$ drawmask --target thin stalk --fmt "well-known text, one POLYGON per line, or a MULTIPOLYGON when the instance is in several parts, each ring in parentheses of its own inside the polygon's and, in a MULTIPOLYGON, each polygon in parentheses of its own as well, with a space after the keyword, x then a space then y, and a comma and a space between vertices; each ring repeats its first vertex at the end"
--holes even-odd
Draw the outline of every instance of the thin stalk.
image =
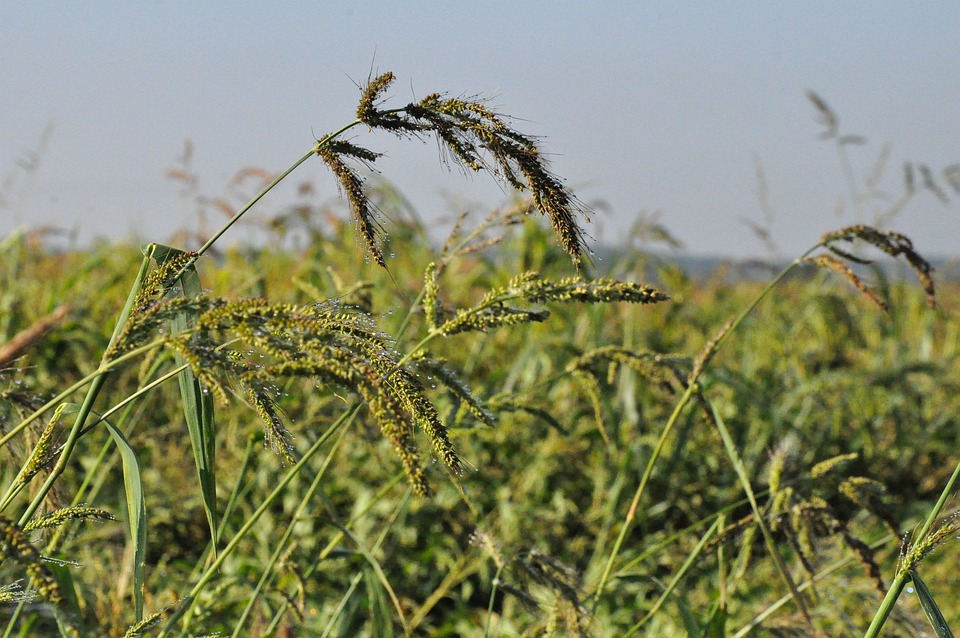
POLYGON ((100 423, 108 420, 114 414, 126 406, 165 382, 168 381, 184 370, 190 368, 189 364, 183 364, 146 385, 140 388, 134 393, 130 395, 112 407, 102 414, 98 415, 96 420, 86 427, 80 434, 84 434, 100 423))
POLYGON ((94 379, 81 406, 80 410, 61 450, 56 464, 17 523, 21 528, 30 520, 40 506, 55 483, 63 473, 80 437, 81 430, 99 393, 102 389, 106 380, 106 374, 101 374, 94 379))
POLYGON ((318 553, 318 559, 323 560, 327 559, 345 537, 347 533, 343 530, 349 530, 349 528, 360 520, 406 476, 403 472, 399 472, 373 496, 367 504, 338 529, 325 548, 318 553))
MULTIPOLYGON (((875 638, 879 633, 893 609, 906 584, 910 581, 910 570, 914 565, 898 565, 898 572, 880 605, 863 638, 875 638)), ((913 547, 924 541, 934 523, 939 516, 953 492, 954 486, 960 476, 960 464, 959 462, 935 505, 928 515, 920 531, 915 537, 913 547)))
POLYGON ((2 638, 11 638, 17 622, 26 604, 24 601, 20 601, 14 609, 2 638))
POLYGON ((254 512, 249 517, 200 578, 177 609, 171 616, 157 638, 168 635, 177 621, 190 609, 196 601, 198 596, 214 576, 227 557, 236 549, 241 541, 265 512, 272 506, 275 500, 281 496, 292 481, 300 473, 307 463, 345 422, 355 414, 357 410, 351 410, 342 414, 307 451, 297 463, 293 466, 254 512))
POLYGON ((275 567, 287 545, 296 525, 303 517, 328 468, 348 429, 347 427, 342 427, 338 437, 332 445, 323 464, 317 473, 313 481, 302 497, 285 530, 277 543, 273 554, 267 562, 262 574, 240 617, 236 622, 231 636, 235 638, 239 635, 249 615, 253 609, 263 590, 271 578, 275 567))
MULTIPOLYGON (((116 455, 107 460, 109 452, 117 448, 111 435, 104 443, 93 464, 85 473, 83 480, 74 495, 70 505, 76 506, 84 502, 95 502, 97 496, 105 483, 111 479, 110 472, 116 461, 116 455)), ((46 553, 50 554, 57 550, 71 530, 68 526, 62 526, 55 529, 47 543, 46 553)), ((119 420, 117 426, 119 430, 121 424, 127 423, 134 406, 130 405, 128 410, 119 420)), ((133 429, 132 425, 123 432, 125 437, 129 438, 133 429)), ((135 424, 140 415, 139 414, 133 420, 135 424)))
MULTIPOLYGON (((667 437, 675 425, 680 415, 694 394, 699 376, 692 376, 688 381, 688 385, 669 418, 652 452, 634 495, 629 509, 594 594, 594 599, 591 612, 595 612, 628 532, 634 521, 637 509, 655 465, 661 455, 667 437)), ((714 348, 714 352, 718 351, 730 336, 769 293, 795 268, 802 263, 806 257, 821 247, 823 243, 818 243, 785 267, 736 318, 719 338, 714 348)))
MULTIPOLYGON (((317 141, 311 149, 275 178, 227 221, 224 226, 206 241, 197 251, 196 257, 201 256, 246 213, 258 202, 292 172, 332 140, 350 129, 362 123, 359 119, 354 121, 327 135, 317 141)), ((197 259, 193 259, 184 266, 182 271, 186 270, 197 259)))
MULTIPOLYGON (((744 638, 749 635, 767 618, 792 600, 792 594, 786 594, 757 615, 732 635, 732 638, 744 638)), ((851 555, 837 561, 807 578, 804 582, 798 584, 797 589, 802 592, 812 587, 817 583, 852 563, 854 559, 851 555)), ((895 538, 892 534, 888 534, 868 545, 871 550, 877 549, 888 543, 895 538)))
MULTIPOLYGON (((94 386, 102 386, 106 374, 111 368, 111 364, 118 365, 130 357, 136 356, 146 350, 156 346, 160 342, 155 342, 109 362, 102 362, 100 368, 86 377, 76 384, 50 401, 25 420, 5 437, 4 442, 13 435, 46 411, 87 383, 93 382, 94 386)), ((66 464, 66 444, 55 468, 41 489, 42 496, 38 495, 19 523, 21 527, 33 515, 43 498, 52 486, 57 477, 61 474, 66 464)), ((3 634, 3 638, 9 637, 23 608, 25 603, 21 602, 16 607, 3 634)), ((84 403, 91 405, 100 389, 92 386, 84 403)), ((82 423, 82 409, 71 431, 71 435, 75 435, 74 444, 79 437, 77 424, 82 423)), ((61 527, 52 538, 50 546, 57 541, 62 531, 61 527)), ((60 620, 58 616, 57 621, 60 628, 60 620)), ((138 283, 142 277, 138 277, 138 283)))
MULTIPOLYGON (((644 560, 656 554, 694 530, 716 520, 724 519, 726 515, 745 504, 749 503, 748 498, 743 498, 703 518, 672 534, 655 545, 649 548, 615 572, 611 577, 615 579, 630 575, 630 569, 644 560)), ((763 495, 769 492, 766 490, 757 494, 763 495)))
POLYGON ((396 336, 397 340, 406 332, 413 317, 425 294, 425 287, 421 287, 421 288, 411 305, 398 330, 396 336))
MULTIPOLYGON (((81 437, 98 424, 109 419, 114 414, 154 388, 173 377, 188 366, 184 365, 141 388, 136 392, 117 404, 101 415, 97 415, 97 420, 81 429, 77 437, 81 437)), ((0 511, 4 510, 12 499, 25 487, 27 483, 20 483, 11 487, 0 503, 0 511)), ((94 474, 94 470, 102 460, 104 454, 100 454, 94 466, 88 473, 80 489, 81 493, 94 474)), ((77 504, 78 500, 76 498, 73 504, 77 504)), ((105 447, 109 447, 109 442, 105 447)))
MULTIPOLYGON (((348 529, 360 520, 371 510, 398 484, 406 477, 405 473, 400 471, 392 479, 379 490, 361 510, 357 512, 343 525, 337 531, 325 548, 318 553, 316 559, 303 573, 304 579, 309 579, 322 561, 326 560, 343 539, 345 535, 344 529, 348 529)), ((275 613, 272 621, 264 631, 263 635, 272 635, 290 603, 288 598, 283 598, 279 607, 275 613)))
POLYGON ((457 584, 461 584, 470 576, 477 572, 480 566, 486 559, 481 556, 475 556, 470 553, 464 553, 450 569, 436 588, 424 601, 410 620, 409 627, 411 631, 416 630, 427 618, 430 613, 442 600, 452 598, 459 594, 451 592, 457 584))
POLYGON ((669 584, 653 606, 641 620, 628 630, 624 637, 633 635, 652 619, 669 597, 702 552, 708 542, 718 531, 723 518, 719 516, 704 534, 678 571, 673 576, 669 584))
MULTIPOLYGON (((377 551, 386 539, 388 533, 398 519, 409 502, 410 497, 412 493, 412 488, 408 487, 403 497, 374 544, 367 553, 371 554, 377 551)), ((336 621, 339 617, 363 576, 362 571, 355 575, 336 610, 324 630, 322 637, 328 636, 333 629, 336 621)), ((409 631, 406 630, 406 623, 404 622, 405 635, 409 635, 409 631)), ((403 623, 403 618, 401 615, 401 620, 403 623)))
POLYGON ((251 434, 248 438, 246 447, 241 465, 237 473, 236 482, 221 516, 224 525, 218 527, 218 535, 213 544, 216 545, 221 539, 226 524, 235 509, 241 490, 242 481, 250 464, 253 453, 256 436, 251 434))
POLYGON ((140 290, 141 284, 148 271, 152 254, 152 250, 147 250, 143 258, 136 277, 124 305, 104 353, 110 352, 119 337, 124 325, 132 312, 136 297, 140 290))
POLYGON ((493 610, 497 588, 499 581, 499 576, 504 568, 503 564, 499 565, 494 575, 487 611, 484 630, 484 638, 488 638, 490 636, 491 622, 493 615, 493 610))
MULTIPOLYGON (((201 256, 246 213, 260 200, 292 172, 313 155, 315 154, 321 143, 319 141, 315 146, 274 179, 231 217, 228 221, 197 250, 197 257, 201 256)), ((190 264, 184 267, 185 270, 190 264)))
POLYGON ((856 214, 856 220, 858 224, 865 222, 862 201, 859 191, 851 162, 845 146, 839 136, 836 139, 836 144, 840 160, 841 167, 849 194, 851 198, 851 202, 856 214))
POLYGON ((771 532, 763 517, 751 485, 750 478, 730 433, 723 420, 703 394, 698 391, 697 398, 708 418, 716 428, 722 440, 728 457, 733 465, 742 487, 749 501, 757 524, 765 541, 767 549, 774 561, 778 571, 788 587, 796 603, 810 628, 814 629, 813 622, 805 603, 779 552, 771 532))
POLYGON ((694 386, 690 385, 676 405, 661 434, 652 452, 639 484, 635 492, 626 516, 603 571, 595 591, 591 614, 595 614, 596 610, 628 532, 635 518, 639 504, 656 462, 660 455, 665 444, 666 439, 692 395, 694 386))
POLYGON ((106 362, 102 362, 100 366, 48 401, 25 418, 12 429, 0 438, 0 448, 4 445, 14 436, 27 427, 30 423, 58 405, 76 391, 91 383, 98 377, 119 367, 124 363, 148 351, 163 345, 164 339, 160 338, 134 349, 106 362))

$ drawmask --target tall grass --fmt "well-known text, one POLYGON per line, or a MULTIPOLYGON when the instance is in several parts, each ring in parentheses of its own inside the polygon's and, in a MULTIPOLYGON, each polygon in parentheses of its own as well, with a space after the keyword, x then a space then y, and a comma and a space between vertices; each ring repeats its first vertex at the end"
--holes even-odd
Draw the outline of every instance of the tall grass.
POLYGON ((937 311, 931 269, 904 235, 859 225, 828 233, 766 285, 694 282, 668 266, 657 273, 672 297, 645 283, 649 263, 640 253, 619 258, 602 277, 586 255, 580 203, 546 167, 534 141, 482 101, 434 95, 404 107, 385 110, 380 103, 393 78, 385 73, 362 86, 356 120, 321 139, 192 252, 150 243, 133 271, 127 246, 108 246, 73 254, 46 254, 27 234, 5 239, 2 248, 9 367, 4 370, 2 519, 5 635, 122 635, 744 635, 759 626, 782 632, 875 633, 883 624, 956 623, 937 584, 945 582, 935 550, 955 535, 949 508, 957 427, 955 285, 940 286, 937 311), (397 198, 373 196, 361 168, 378 156, 351 136, 365 129, 408 137, 432 136, 464 169, 490 171, 522 192, 512 204, 476 222, 464 216, 438 252, 397 198), (352 223, 308 210, 304 250, 227 248, 211 259, 221 239, 273 186, 316 155, 340 182, 352 223), (914 270, 920 286, 890 279, 863 259, 870 247, 914 270), (911 581, 923 607, 915 610, 898 598, 911 581), (901 549, 902 529, 926 521, 901 549))

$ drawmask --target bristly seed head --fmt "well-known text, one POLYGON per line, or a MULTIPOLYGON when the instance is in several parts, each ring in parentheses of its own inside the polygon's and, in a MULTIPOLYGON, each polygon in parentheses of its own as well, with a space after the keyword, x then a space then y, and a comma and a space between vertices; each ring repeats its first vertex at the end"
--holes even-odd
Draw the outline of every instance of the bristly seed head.
MULTIPOLYGON (((936 307, 935 287, 932 277, 933 267, 914 250, 911 240, 902 234, 890 231, 881 231, 866 225, 854 225, 824 234, 819 243, 839 257, 857 263, 871 263, 835 246, 836 242, 854 243, 859 240, 872 245, 886 254, 895 258, 902 255, 917 275, 927 296, 928 305, 932 308, 936 307)), ((837 270, 836 266, 827 260, 822 263, 814 262, 818 265, 837 270)), ((859 289, 863 290, 850 276, 844 275, 859 289)))
MULTIPOLYGON (((477 98, 449 98, 439 93, 429 94, 421 100, 396 109, 383 109, 378 106, 385 92, 396 78, 389 72, 370 79, 362 89, 356 118, 371 128, 378 128, 403 137, 434 133, 439 143, 462 168, 471 171, 489 169, 499 178, 520 191, 529 191, 537 211, 548 217, 561 244, 579 270, 586 247, 585 235, 577 220, 579 215, 588 221, 587 207, 549 170, 535 139, 513 129, 504 117, 489 107, 484 100, 477 98)), ((350 144, 349 153, 331 136, 318 143, 316 151, 333 171, 349 201, 358 229, 375 261, 383 267, 383 257, 376 240, 377 233, 371 222, 370 205, 363 191, 361 178, 341 159, 348 156, 371 163, 378 155, 350 144)))

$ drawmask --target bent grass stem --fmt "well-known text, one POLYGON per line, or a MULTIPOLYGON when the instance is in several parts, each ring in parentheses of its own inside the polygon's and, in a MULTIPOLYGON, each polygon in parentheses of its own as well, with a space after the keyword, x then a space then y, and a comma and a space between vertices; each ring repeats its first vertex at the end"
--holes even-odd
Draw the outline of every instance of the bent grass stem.
MULTIPOLYGON (((683 411, 696 391, 698 376, 694 376, 688 380, 687 387, 675 406, 656 443, 642 475, 619 533, 601 576, 593 596, 592 613, 596 610, 618 556, 635 519, 637 510, 655 466, 664 448, 667 439, 683 411)), ((821 247, 824 243, 820 242, 805 252, 782 270, 735 319, 715 343, 714 352, 718 351, 730 336, 774 288, 794 269, 803 262, 805 258, 821 247)))

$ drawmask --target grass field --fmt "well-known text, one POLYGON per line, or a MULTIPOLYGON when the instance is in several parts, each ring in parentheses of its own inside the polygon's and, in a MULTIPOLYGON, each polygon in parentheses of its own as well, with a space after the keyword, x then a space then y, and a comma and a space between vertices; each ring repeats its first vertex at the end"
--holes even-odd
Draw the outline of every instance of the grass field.
MULTIPOLYGON (((575 224, 535 198, 555 185, 513 155, 534 194, 488 216, 465 217, 445 247, 437 247, 397 198, 365 199, 343 157, 374 161, 356 147, 321 146, 314 149, 342 181, 355 223, 321 210, 297 210, 299 248, 291 248, 289 215, 262 247, 209 249, 202 258, 155 245, 106 244, 74 251, 51 251, 38 233, 23 233, 0 241, 0 423, 2 434, 3 635, 658 636, 855 635, 885 627, 889 635, 918 635, 937 622, 959 626, 953 491, 960 426, 957 281, 936 280, 936 309, 924 261, 903 237, 858 226, 810 240, 812 260, 794 262, 775 286, 725 276, 691 279, 677 266, 638 250, 591 264, 575 224), (869 266, 846 267, 869 250, 897 258, 903 277, 869 266)), ((376 107, 376 79, 361 102, 360 121, 400 126, 376 107)))

